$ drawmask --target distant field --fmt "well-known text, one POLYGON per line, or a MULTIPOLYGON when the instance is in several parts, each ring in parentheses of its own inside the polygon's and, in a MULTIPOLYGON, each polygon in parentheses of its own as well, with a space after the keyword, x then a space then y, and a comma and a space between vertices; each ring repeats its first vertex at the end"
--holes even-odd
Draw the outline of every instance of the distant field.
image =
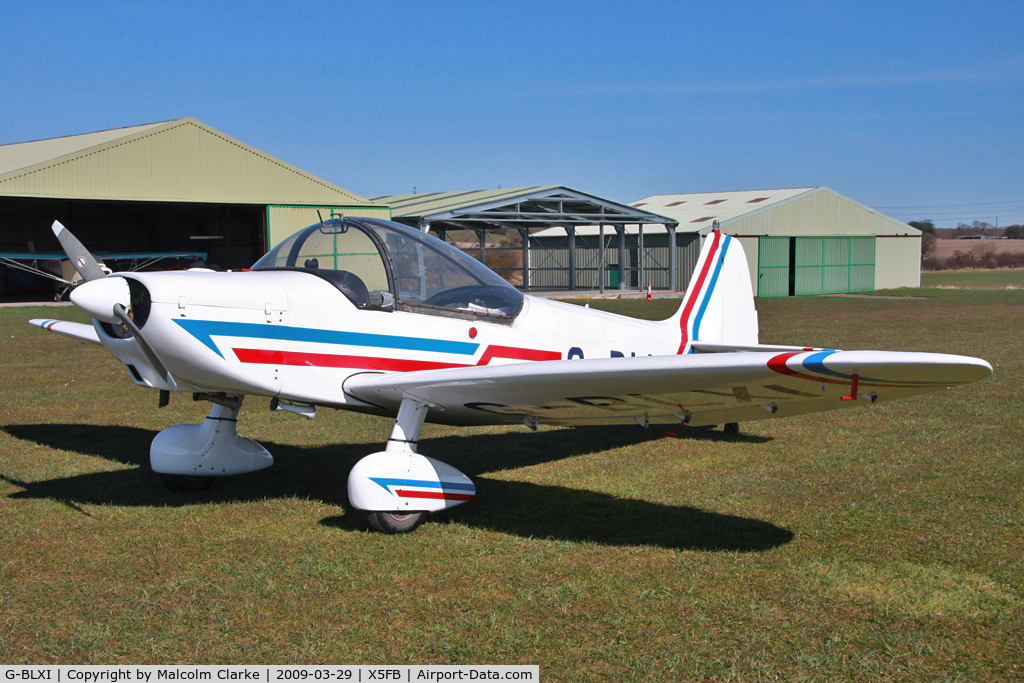
MULTIPOLYGON (((0 413, 0 661, 6 663, 539 663, 544 681, 879 681, 1009 681, 1024 676, 1024 291, 935 289, 901 290, 925 299, 799 297, 757 300, 764 342, 960 353, 985 357, 996 367, 991 380, 910 400, 786 420, 745 423, 734 439, 713 428, 684 428, 681 440, 638 427, 557 429, 425 427, 420 450, 466 471, 480 487, 477 500, 428 522, 412 536, 391 537, 365 532, 345 508, 348 468, 385 441, 392 423, 380 418, 322 411, 313 422, 267 410, 267 399, 246 399, 238 429, 266 445, 278 462, 266 471, 221 481, 203 494, 170 494, 148 469, 148 443, 164 426, 203 419, 205 408, 180 395, 158 411, 156 394, 131 386, 121 367, 101 349, 28 327, 27 317, 81 317, 71 309, 0 309, 3 403, 0 413)), ((667 317, 679 301, 599 301, 591 305, 647 317, 667 317)))
POLYGON ((1024 240, 972 240, 938 239, 936 243, 935 257, 942 259, 952 256, 958 251, 965 253, 969 253, 975 250, 990 251, 997 253, 1024 253, 1024 240))

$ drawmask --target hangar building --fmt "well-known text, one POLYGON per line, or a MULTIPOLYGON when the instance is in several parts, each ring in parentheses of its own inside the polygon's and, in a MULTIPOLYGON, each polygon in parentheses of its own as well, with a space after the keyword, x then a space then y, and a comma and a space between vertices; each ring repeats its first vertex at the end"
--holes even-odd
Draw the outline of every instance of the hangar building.
MULTIPOLYGON (((665 258, 669 237, 661 226, 626 226, 623 288, 628 288, 651 281, 655 288, 685 289, 693 270, 703 240, 717 220, 723 233, 739 238, 746 254, 754 293, 761 297, 850 292, 920 286, 921 232, 824 187, 686 194, 654 195, 629 205, 679 221, 675 238, 676 260, 679 264, 678 278, 670 288, 658 267, 665 258)), ((565 231, 553 229, 535 234, 536 247, 558 251, 564 247, 565 231)), ((598 233, 594 228, 579 228, 577 235, 593 239, 598 233)), ((614 288, 620 283, 609 277, 605 285, 614 288)))
MULTIPOLYGON (((642 232, 645 225, 657 225, 665 244, 674 234, 677 221, 640 208, 615 202, 562 186, 540 186, 519 188, 374 197, 371 201, 390 206, 395 220, 434 234, 444 240, 454 231, 475 234, 475 244, 458 244, 512 283, 524 289, 588 289, 597 282, 597 263, 625 263, 618 252, 608 257, 600 247, 605 241, 589 235, 624 235, 627 224, 642 232), (538 242, 534 235, 547 233, 550 228, 559 239, 538 242), (507 258, 493 258, 504 252, 507 258), (496 241, 499 235, 505 238, 505 242, 496 241)), ((655 269, 668 284, 677 266, 666 247, 655 269)), ((614 266, 610 277, 624 280, 630 275, 614 266)), ((620 252, 632 237, 618 240, 620 252)))
POLYGON ((225 268, 248 267, 271 246, 299 228, 317 221, 317 208, 327 218, 331 212, 389 218, 391 211, 249 146, 189 117, 158 123, 0 146, 0 252, 59 251, 60 247, 50 229, 53 220, 61 220, 90 249, 117 252, 206 251, 208 263, 225 268))

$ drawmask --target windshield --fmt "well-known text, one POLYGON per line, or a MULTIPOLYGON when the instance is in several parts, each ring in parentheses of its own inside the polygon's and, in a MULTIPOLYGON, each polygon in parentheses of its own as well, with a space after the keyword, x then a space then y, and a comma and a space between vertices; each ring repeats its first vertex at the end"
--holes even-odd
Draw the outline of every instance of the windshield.
POLYGON ((424 313, 475 317, 479 316, 514 317, 522 307, 522 294, 496 274, 462 251, 434 237, 400 224, 373 218, 350 218, 333 220, 311 226, 289 237, 271 250, 253 266, 253 270, 287 269, 310 272, 331 281, 360 308, 392 309, 397 308, 424 313))

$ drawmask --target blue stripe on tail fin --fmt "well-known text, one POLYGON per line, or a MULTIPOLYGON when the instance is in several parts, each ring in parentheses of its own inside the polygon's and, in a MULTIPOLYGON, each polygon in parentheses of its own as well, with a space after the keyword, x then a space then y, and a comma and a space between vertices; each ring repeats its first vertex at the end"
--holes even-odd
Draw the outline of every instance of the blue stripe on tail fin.
POLYGON ((674 316, 665 322, 679 329, 680 343, 678 353, 690 353, 690 343, 696 340, 744 345, 758 344, 758 323, 745 253, 739 240, 714 230, 706 238, 681 306, 674 316))

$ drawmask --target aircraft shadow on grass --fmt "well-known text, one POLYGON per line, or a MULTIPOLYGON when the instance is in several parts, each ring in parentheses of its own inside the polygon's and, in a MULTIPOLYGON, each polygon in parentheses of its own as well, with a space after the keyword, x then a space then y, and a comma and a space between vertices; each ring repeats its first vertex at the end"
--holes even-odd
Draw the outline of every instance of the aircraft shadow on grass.
MULTIPOLYGON (((687 550, 752 552, 767 550, 785 544, 794 537, 790 531, 764 521, 684 507, 620 498, 600 492, 490 478, 484 474, 536 465, 569 457, 634 445, 660 438, 663 431, 600 426, 529 433, 506 433, 423 439, 421 451, 450 463, 473 478, 478 490, 474 503, 432 515, 432 521, 450 521, 518 536, 622 546, 645 545, 687 550)), ((23 489, 9 498, 52 499, 78 509, 77 505, 168 506, 259 501, 268 498, 302 497, 347 507, 347 475, 352 466, 365 455, 379 449, 379 444, 335 444, 318 448, 263 443, 275 457, 275 466, 263 471, 223 479, 203 493, 172 493, 164 489, 148 467, 149 445, 156 431, 120 426, 36 424, 0 426, 1 430, 16 438, 49 447, 103 458, 131 468, 34 482, 6 481, 23 489)), ((764 442, 770 439, 743 435, 728 437, 710 429, 695 428, 679 432, 684 439, 764 442)), ((345 529, 364 528, 357 514, 322 519, 323 525, 345 529)))

